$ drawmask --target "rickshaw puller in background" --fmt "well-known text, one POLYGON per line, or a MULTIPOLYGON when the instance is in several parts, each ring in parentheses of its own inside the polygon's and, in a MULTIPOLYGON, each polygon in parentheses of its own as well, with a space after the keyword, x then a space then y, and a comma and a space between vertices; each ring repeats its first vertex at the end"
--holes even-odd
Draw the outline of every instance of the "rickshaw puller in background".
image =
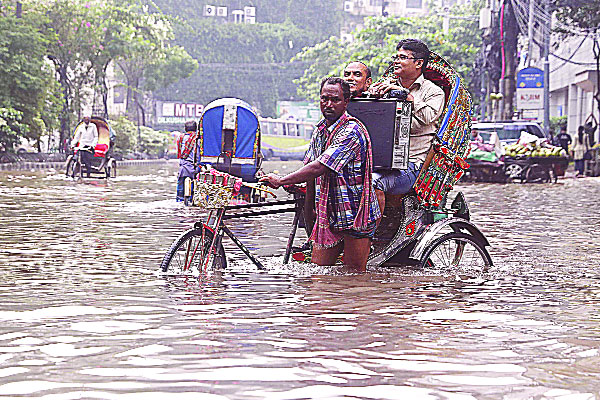
POLYGON ((423 73, 429 59, 430 51, 425 43, 417 39, 402 39, 397 46, 397 53, 394 59, 394 73, 397 78, 396 82, 379 82, 373 85, 369 91, 376 96, 381 96, 392 90, 403 90, 408 89, 409 93, 406 99, 413 102, 413 110, 409 141, 409 165, 407 170, 376 171, 373 175, 374 184, 382 213, 385 207, 385 193, 396 195, 408 193, 413 186, 430 149, 436 130, 436 123, 444 109, 445 95, 443 90, 434 83, 424 78, 423 73))
POLYGON ((375 230, 376 222, 381 216, 372 184, 372 153, 368 132, 362 123, 345 112, 350 99, 350 85, 341 78, 331 77, 323 80, 321 84, 320 107, 324 118, 317 125, 304 161, 305 166, 298 170, 283 177, 271 173, 259 179, 275 188, 285 185, 307 182, 307 190, 305 206, 305 215, 309 220, 307 224, 312 225, 310 219, 316 217, 311 236, 313 243, 311 261, 319 265, 334 265, 339 255, 343 251, 345 265, 357 271, 365 271, 371 243, 375 230))
POLYGON ((194 163, 195 153, 194 149, 197 142, 198 134, 196 121, 191 120, 185 122, 184 126, 185 132, 180 135, 177 140, 177 154, 180 161, 179 164, 180 165, 178 177, 176 201, 180 202, 184 201, 184 188, 185 178, 193 179, 195 175, 195 170, 194 163))
POLYGON ((95 148, 98 142, 98 130, 95 124, 91 122, 89 116, 83 116, 83 124, 79 124, 70 145, 71 149, 77 149, 80 155, 82 164, 85 166, 88 179, 90 176, 92 161, 94 156, 95 148))

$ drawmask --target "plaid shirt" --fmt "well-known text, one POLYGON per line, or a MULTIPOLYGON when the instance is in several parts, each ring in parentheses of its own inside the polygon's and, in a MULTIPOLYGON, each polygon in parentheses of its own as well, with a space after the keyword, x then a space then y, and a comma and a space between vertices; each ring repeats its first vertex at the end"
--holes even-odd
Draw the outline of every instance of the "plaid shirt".
MULTIPOLYGON (((330 146, 325 150, 328 134, 334 130, 340 122, 341 118, 327 129, 325 120, 321 120, 317 125, 304 159, 304 165, 317 160, 330 169, 327 173, 332 174, 328 206, 330 227, 335 230, 342 230, 351 229, 357 215, 363 190, 363 178, 365 174, 365 160, 367 156, 367 145, 365 139, 367 132, 362 130, 358 124, 352 121, 334 138, 330 146)), ((373 195, 369 202, 369 229, 375 226, 375 222, 381 215, 376 196, 373 195)), ((315 179, 315 202, 319 203, 321 176, 315 179)))

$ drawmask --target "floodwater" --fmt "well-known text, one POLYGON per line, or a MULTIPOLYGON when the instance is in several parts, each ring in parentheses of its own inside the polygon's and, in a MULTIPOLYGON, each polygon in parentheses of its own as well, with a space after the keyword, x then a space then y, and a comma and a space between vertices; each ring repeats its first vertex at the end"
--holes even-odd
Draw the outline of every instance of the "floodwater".
MULTIPOLYGON (((120 168, 116 180, 76 183, 56 171, 0 171, 0 398, 73 399, 577 399, 600 399, 600 178, 564 179, 557 184, 461 184, 471 207, 472 219, 490 239, 495 266, 483 277, 434 276, 403 269, 380 269, 357 275, 324 270, 305 264, 281 265, 292 216, 288 214, 231 222, 232 228, 267 265, 267 271, 260 271, 228 244, 229 267, 225 272, 206 274, 195 280, 160 276, 157 268, 170 243, 199 217, 199 211, 174 203, 176 164, 164 163, 138 168, 120 168)), ((299 164, 270 162, 265 170, 292 171, 299 164)))

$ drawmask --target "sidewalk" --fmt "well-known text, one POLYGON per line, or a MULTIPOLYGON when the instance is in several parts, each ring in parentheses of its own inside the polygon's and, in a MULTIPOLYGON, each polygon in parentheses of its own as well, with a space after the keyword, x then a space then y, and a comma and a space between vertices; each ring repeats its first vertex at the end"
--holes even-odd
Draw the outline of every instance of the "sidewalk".
MULTIPOLYGON (((65 169, 65 162, 31 162, 4 163, 0 163, 0 171, 23 170, 31 170, 52 169, 61 170, 65 169)), ((123 166, 153 164, 166 163, 171 161, 163 158, 163 159, 134 160, 125 160, 117 161, 117 167, 123 166)))

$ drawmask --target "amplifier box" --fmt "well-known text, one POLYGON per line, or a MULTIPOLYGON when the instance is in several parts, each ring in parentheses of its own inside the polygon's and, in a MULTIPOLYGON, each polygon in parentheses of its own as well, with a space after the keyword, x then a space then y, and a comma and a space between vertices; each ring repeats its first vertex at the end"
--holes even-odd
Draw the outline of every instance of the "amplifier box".
POLYGON ((373 159, 373 168, 385 168, 404 169, 408 168, 409 146, 409 137, 412 114, 412 102, 393 99, 351 99, 347 109, 348 113, 361 121, 366 127, 370 135, 373 159))

